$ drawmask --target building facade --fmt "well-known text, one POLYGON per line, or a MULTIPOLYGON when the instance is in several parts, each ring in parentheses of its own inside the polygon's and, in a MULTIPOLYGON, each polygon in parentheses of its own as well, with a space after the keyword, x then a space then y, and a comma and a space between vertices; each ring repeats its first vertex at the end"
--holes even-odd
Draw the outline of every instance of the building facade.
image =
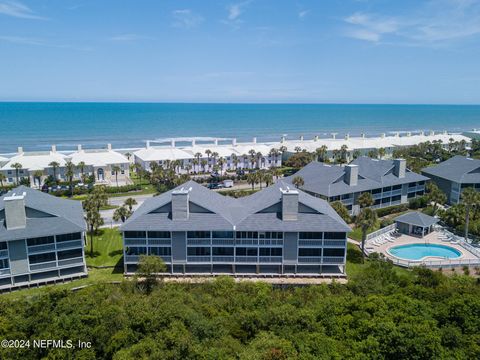
POLYGON ((305 274, 318 276, 324 274, 342 275, 345 271, 348 226, 330 206, 327 202, 300 191, 290 189, 288 184, 280 182, 248 197, 237 199, 221 195, 191 181, 171 191, 146 201, 121 228, 124 241, 124 261, 125 273, 130 274, 136 271, 140 255, 156 255, 163 258, 170 273, 178 275, 205 274, 272 275, 305 274))
POLYGON ((422 169, 422 174, 430 178, 447 196, 447 201, 451 204, 456 204, 460 202, 462 191, 468 187, 472 187, 478 191, 480 190, 480 160, 461 156, 455 156, 435 166, 429 167, 422 169))
POLYGON ((20 186, 0 197, 0 291, 65 280, 87 275, 84 253, 84 234, 86 230, 81 203, 76 201, 57 198, 27 187, 20 186))
POLYGON ((313 162, 285 180, 292 183, 294 177, 300 176, 304 182, 300 189, 314 196, 320 197, 330 202, 341 201, 353 215, 358 214, 360 207, 358 201, 359 196, 363 193, 371 193, 374 200, 374 209, 407 203, 410 199, 424 195, 427 177, 415 173, 406 168, 406 163, 405 159, 385 160, 378 160, 363 156, 358 158, 348 165, 344 166, 336 165, 330 165, 319 162, 313 162))

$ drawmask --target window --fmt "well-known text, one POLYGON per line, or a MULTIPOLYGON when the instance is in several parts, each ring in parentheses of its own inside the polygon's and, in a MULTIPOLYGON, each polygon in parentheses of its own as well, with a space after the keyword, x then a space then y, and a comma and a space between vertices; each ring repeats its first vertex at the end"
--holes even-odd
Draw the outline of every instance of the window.
POLYGON ((401 196, 399 195, 395 196, 393 196, 392 199, 392 201, 400 201, 401 200, 401 196))
POLYGON ((29 258, 30 265, 31 264, 43 263, 45 262, 56 261, 56 259, 55 252, 49 252, 51 253, 46 253, 34 255, 30 255, 29 258))
POLYGON ((343 200, 350 199, 352 196, 352 194, 343 194, 345 195, 341 195, 341 199, 343 200))
POLYGON ((81 233, 69 233, 71 234, 56 235, 56 241, 59 242, 75 240, 77 240, 81 239, 81 233))
POLYGON ((282 248, 260 248, 260 256, 282 256, 282 248))
POLYGON ((383 188, 383 191, 386 192, 393 190, 392 189, 392 187, 390 186, 383 188))
POLYGON ((126 254, 129 255, 138 255, 147 254, 147 248, 145 247, 127 247, 126 250, 126 254))
POLYGON ((281 232, 260 232, 259 234, 259 238, 262 239, 283 239, 283 233, 281 232))
POLYGON ((200 238, 210 238, 210 231, 188 231, 187 234, 187 238, 191 239, 200 238))
POLYGON ((408 187, 411 188, 416 187, 416 183, 414 182, 410 183, 409 182, 408 187))
POLYGON ((250 232, 242 231, 240 232, 236 232, 236 238, 239 239, 258 239, 258 232, 250 232))
POLYGON ((300 232, 299 234, 299 238, 302 239, 322 239, 322 232, 300 232))
POLYGON ((425 181, 419 181, 417 184, 420 186, 425 184, 425 181))
POLYGON ((257 248, 251 248, 241 247, 237 247, 236 250, 236 255, 239 256, 257 256, 258 250, 257 248))
POLYGON ((43 237, 33 238, 27 239, 27 246, 32 246, 41 245, 45 244, 54 243, 54 237, 52 236, 46 236, 48 237, 43 237))
POLYGON ((234 248, 232 247, 213 247, 212 251, 213 255, 218 256, 233 256, 234 254, 234 248))
POLYGON ((346 237, 346 233, 342 232, 326 232, 324 236, 325 239, 340 239, 344 240, 346 237))
POLYGON ((82 250, 80 249, 75 249, 73 250, 59 251, 58 254, 58 259, 60 260, 65 259, 82 257, 82 250))
POLYGON ((400 190, 402 187, 402 185, 396 185, 392 187, 392 190, 400 190))
POLYGON ((148 234, 148 238, 153 239, 167 239, 171 238, 171 233, 167 231, 149 231, 148 234))
POLYGON ((136 238, 146 238, 146 232, 144 231, 125 231, 124 233, 124 237, 127 238, 135 239, 136 238))
POLYGON ((210 248, 208 247, 189 247, 187 252, 188 256, 209 256, 210 254, 210 248))
POLYGON ((212 237, 215 239, 219 239, 224 238, 233 239, 234 234, 233 231, 213 231, 212 233, 212 237))
POLYGON ((342 256, 342 258, 345 254, 345 249, 337 249, 325 248, 324 251, 324 256, 336 256, 338 257, 342 256))
POLYGON ((149 249, 149 253, 150 255, 165 256, 170 256, 171 254, 171 247, 150 247, 149 249))
POLYGON ((340 196, 334 196, 330 197, 330 202, 338 201, 340 200, 340 196))
POLYGON ((0 261, 0 269, 5 269, 9 268, 9 260, 7 259, 3 259, 1 260, 0 261))
POLYGON ((0 242, 0 250, 7 250, 7 243, 5 242, 0 242))
POLYGON ((373 194, 376 194, 381 193, 382 189, 380 188, 376 188, 378 189, 374 189, 370 192, 373 194))
POLYGON ((390 197, 385 197, 387 198, 382 198, 382 204, 388 203, 392 200, 391 199, 390 197))
POLYGON ((320 257, 322 253, 322 249, 320 248, 301 248, 300 247, 298 256, 315 257, 320 257))

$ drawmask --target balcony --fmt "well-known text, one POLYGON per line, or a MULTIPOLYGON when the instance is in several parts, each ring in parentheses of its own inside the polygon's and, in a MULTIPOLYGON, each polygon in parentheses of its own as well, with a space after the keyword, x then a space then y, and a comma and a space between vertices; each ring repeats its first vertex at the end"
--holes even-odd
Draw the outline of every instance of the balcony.
POLYGON ((125 262, 128 263, 138 263, 139 259, 139 255, 125 255, 125 262))
POLYGON ((190 262, 211 262, 211 257, 209 256, 187 256, 187 261, 190 262))
POLYGON ((63 267, 73 265, 83 265, 84 261, 83 262, 83 257, 79 257, 75 258, 71 258, 69 259, 58 260, 58 265, 59 267, 63 267))
POLYGON ((245 263, 257 263, 258 261, 258 257, 256 256, 236 256, 235 259, 236 262, 245 263))
POLYGON ((229 245, 233 246, 235 242, 235 240, 233 239, 212 239, 212 245, 229 245))
POLYGON ((236 245, 258 245, 258 239, 236 239, 235 242, 236 245))
POLYGON ((274 246, 283 246, 283 239, 260 239, 259 241, 259 245, 274 246))
POLYGON ((1 277, 5 276, 10 275, 10 269, 8 268, 4 269, 0 269, 0 276, 3 276, 1 277))
POLYGON ((309 257, 303 257, 299 256, 298 258, 298 262, 301 263, 316 263, 320 264, 322 261, 322 260, 321 256, 309 257))
POLYGON ((317 239, 319 240, 299 240, 299 246, 307 246, 311 247, 312 246, 317 247, 321 247, 322 245, 322 239, 317 239))
POLYGON ((55 249, 55 244, 53 243, 49 243, 51 244, 45 244, 32 246, 28 246, 28 253, 31 254, 39 253, 43 252, 54 251, 55 249))
POLYGON ((148 245, 171 245, 171 239, 150 239, 149 237, 148 241, 148 245))
POLYGON ((323 259, 323 263, 326 264, 344 264, 345 260, 344 257, 334 257, 324 256, 323 259))
POLYGON ((324 240, 324 246, 340 246, 342 247, 346 245, 346 240, 339 240, 337 239, 333 240, 328 239, 324 240))
POLYGON ((259 258, 259 262, 262 263, 282 263, 283 257, 281 256, 260 256, 259 258))
POLYGON ((51 262, 47 262, 35 264, 30 264, 30 271, 34 271, 46 269, 55 268, 57 267, 57 262, 55 261, 49 261, 51 262))
POLYGON ((225 262, 232 263, 234 260, 234 256, 213 256, 212 259, 213 262, 225 262))
POLYGON ((56 245, 57 250, 62 250, 74 248, 82 248, 83 246, 83 241, 81 240, 72 240, 70 241, 58 242, 56 245))
POLYGON ((146 239, 127 239, 127 237, 124 241, 126 247, 127 246, 145 245, 146 245, 147 241, 146 239))
POLYGON ((209 245, 211 244, 211 240, 209 239, 187 239, 187 245, 209 245))
POLYGON ((0 258, 8 258, 9 254, 8 255, 8 250, 1 250, 0 253, 0 258))

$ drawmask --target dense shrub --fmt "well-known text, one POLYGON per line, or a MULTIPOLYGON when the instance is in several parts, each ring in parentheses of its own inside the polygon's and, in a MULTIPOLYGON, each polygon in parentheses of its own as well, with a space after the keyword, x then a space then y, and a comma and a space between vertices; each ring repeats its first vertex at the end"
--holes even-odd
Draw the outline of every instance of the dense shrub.
POLYGON ((406 204, 402 204, 398 205, 382 208, 376 210, 378 217, 382 217, 388 215, 405 211, 409 210, 408 209, 408 205, 406 204))
POLYGON ((417 209, 426 207, 428 203, 428 200, 426 196, 422 196, 414 198, 413 198, 409 200, 409 208, 412 209, 417 209))

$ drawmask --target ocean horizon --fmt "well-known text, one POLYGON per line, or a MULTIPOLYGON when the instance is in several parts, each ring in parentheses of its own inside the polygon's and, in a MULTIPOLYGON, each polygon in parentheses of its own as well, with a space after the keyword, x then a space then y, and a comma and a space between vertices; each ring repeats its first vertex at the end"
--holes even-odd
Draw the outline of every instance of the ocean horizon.
POLYGON ((235 137, 239 141, 250 141, 254 136, 260 141, 275 141, 285 134, 291 139, 303 135, 308 139, 316 135, 327 138, 333 131, 341 136, 347 133, 353 136, 363 133, 373 136, 385 133, 412 131, 443 131, 460 132, 480 127, 480 105, 360 104, 288 104, 266 103, 170 103, 136 102, 0 102, 0 153, 13 153, 20 145, 27 151, 48 150, 53 143, 60 150, 73 149, 80 143, 86 148, 103 148, 110 142, 114 148, 129 148, 145 146, 145 140, 173 137, 235 137))

